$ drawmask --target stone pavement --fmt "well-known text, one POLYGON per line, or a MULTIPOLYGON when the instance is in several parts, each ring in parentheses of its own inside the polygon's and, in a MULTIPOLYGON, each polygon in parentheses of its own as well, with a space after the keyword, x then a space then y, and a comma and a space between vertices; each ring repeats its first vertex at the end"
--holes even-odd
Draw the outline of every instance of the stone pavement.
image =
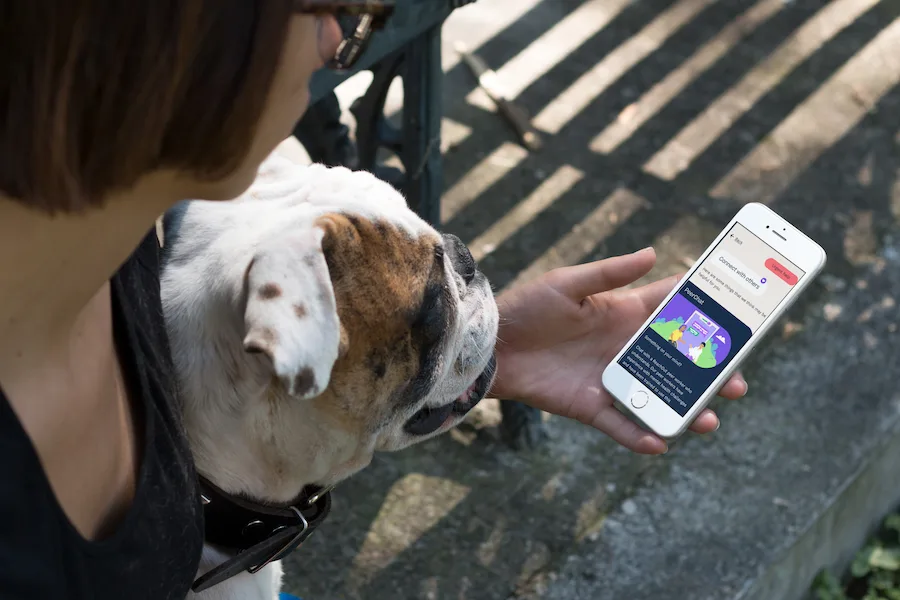
MULTIPOLYGON (((499 289, 553 267, 625 253, 653 244, 661 256, 651 279, 684 270, 745 201, 762 200, 821 242, 830 255, 827 271, 785 318, 745 367, 752 393, 741 402, 717 406, 724 425, 715 435, 685 437, 663 458, 631 455, 585 425, 548 417, 549 441, 536 450, 515 453, 499 442, 497 402, 488 400, 460 431, 397 454, 377 456, 372 466, 337 489, 332 520, 287 564, 287 590, 310 600, 410 598, 468 600, 524 598, 612 600, 795 599, 822 565, 842 565, 867 528, 900 497, 900 335, 900 86, 900 0, 516 0, 481 0, 457 12, 445 26, 445 229, 462 236, 499 289), (535 155, 524 152, 454 54, 456 40, 476 48, 545 134, 545 148, 535 155)), ((348 104, 360 86, 351 80, 338 94, 348 104)))

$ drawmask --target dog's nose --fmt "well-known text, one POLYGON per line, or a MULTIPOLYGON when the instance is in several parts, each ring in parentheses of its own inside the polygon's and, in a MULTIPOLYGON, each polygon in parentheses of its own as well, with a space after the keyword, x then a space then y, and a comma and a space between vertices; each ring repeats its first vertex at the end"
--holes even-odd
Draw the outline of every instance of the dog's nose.
POLYGON ((469 250, 460 238, 452 234, 444 234, 446 253, 455 269, 464 279, 466 285, 470 285, 475 278, 477 269, 475 261, 469 250))

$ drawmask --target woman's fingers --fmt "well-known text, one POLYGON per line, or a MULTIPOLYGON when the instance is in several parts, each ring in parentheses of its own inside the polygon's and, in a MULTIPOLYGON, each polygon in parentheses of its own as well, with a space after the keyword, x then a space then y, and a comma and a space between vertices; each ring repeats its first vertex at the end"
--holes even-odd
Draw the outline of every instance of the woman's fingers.
POLYGON ((619 444, 632 451, 641 454, 664 454, 668 449, 666 442, 657 436, 641 428, 613 407, 607 407, 600 411, 589 424, 607 435, 619 444))
POLYGON ((710 433, 717 430, 719 428, 720 422, 715 413, 709 409, 704 409, 701 413, 690 426, 690 430, 695 433, 702 434, 710 433))
POLYGON ((721 396, 728 399, 733 400, 741 398, 746 395, 748 389, 748 385, 740 372, 734 374, 724 386, 720 389, 719 394, 721 396))
POLYGON ((642 304, 647 315, 656 310, 666 297, 681 280, 685 274, 681 273, 629 290, 623 292, 635 295, 642 304))
POLYGON ((594 262, 559 268, 552 271, 552 279, 548 281, 553 287, 573 300, 579 301, 592 295, 616 289, 630 284, 647 274, 654 266, 656 259, 655 251, 650 247, 632 254, 613 257, 594 262))

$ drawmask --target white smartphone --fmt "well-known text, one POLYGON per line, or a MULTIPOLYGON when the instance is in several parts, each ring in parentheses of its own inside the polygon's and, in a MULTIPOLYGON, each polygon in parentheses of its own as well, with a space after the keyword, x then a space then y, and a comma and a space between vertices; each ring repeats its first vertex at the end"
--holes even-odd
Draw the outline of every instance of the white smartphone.
POLYGON ((824 267, 827 256, 821 246, 763 204, 753 203, 744 206, 711 244, 676 287, 652 314, 603 372, 602 383, 615 399, 618 408, 664 439, 671 440, 681 436, 753 348, 824 267))

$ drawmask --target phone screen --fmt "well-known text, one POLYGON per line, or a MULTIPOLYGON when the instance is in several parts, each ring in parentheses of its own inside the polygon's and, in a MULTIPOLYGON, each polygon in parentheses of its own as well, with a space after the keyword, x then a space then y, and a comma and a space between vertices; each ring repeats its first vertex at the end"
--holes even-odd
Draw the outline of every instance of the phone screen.
POLYGON ((754 234, 738 223, 733 226, 720 242, 673 296, 654 317, 652 322, 622 356, 618 363, 681 416, 685 415, 709 386, 806 273, 754 234))

